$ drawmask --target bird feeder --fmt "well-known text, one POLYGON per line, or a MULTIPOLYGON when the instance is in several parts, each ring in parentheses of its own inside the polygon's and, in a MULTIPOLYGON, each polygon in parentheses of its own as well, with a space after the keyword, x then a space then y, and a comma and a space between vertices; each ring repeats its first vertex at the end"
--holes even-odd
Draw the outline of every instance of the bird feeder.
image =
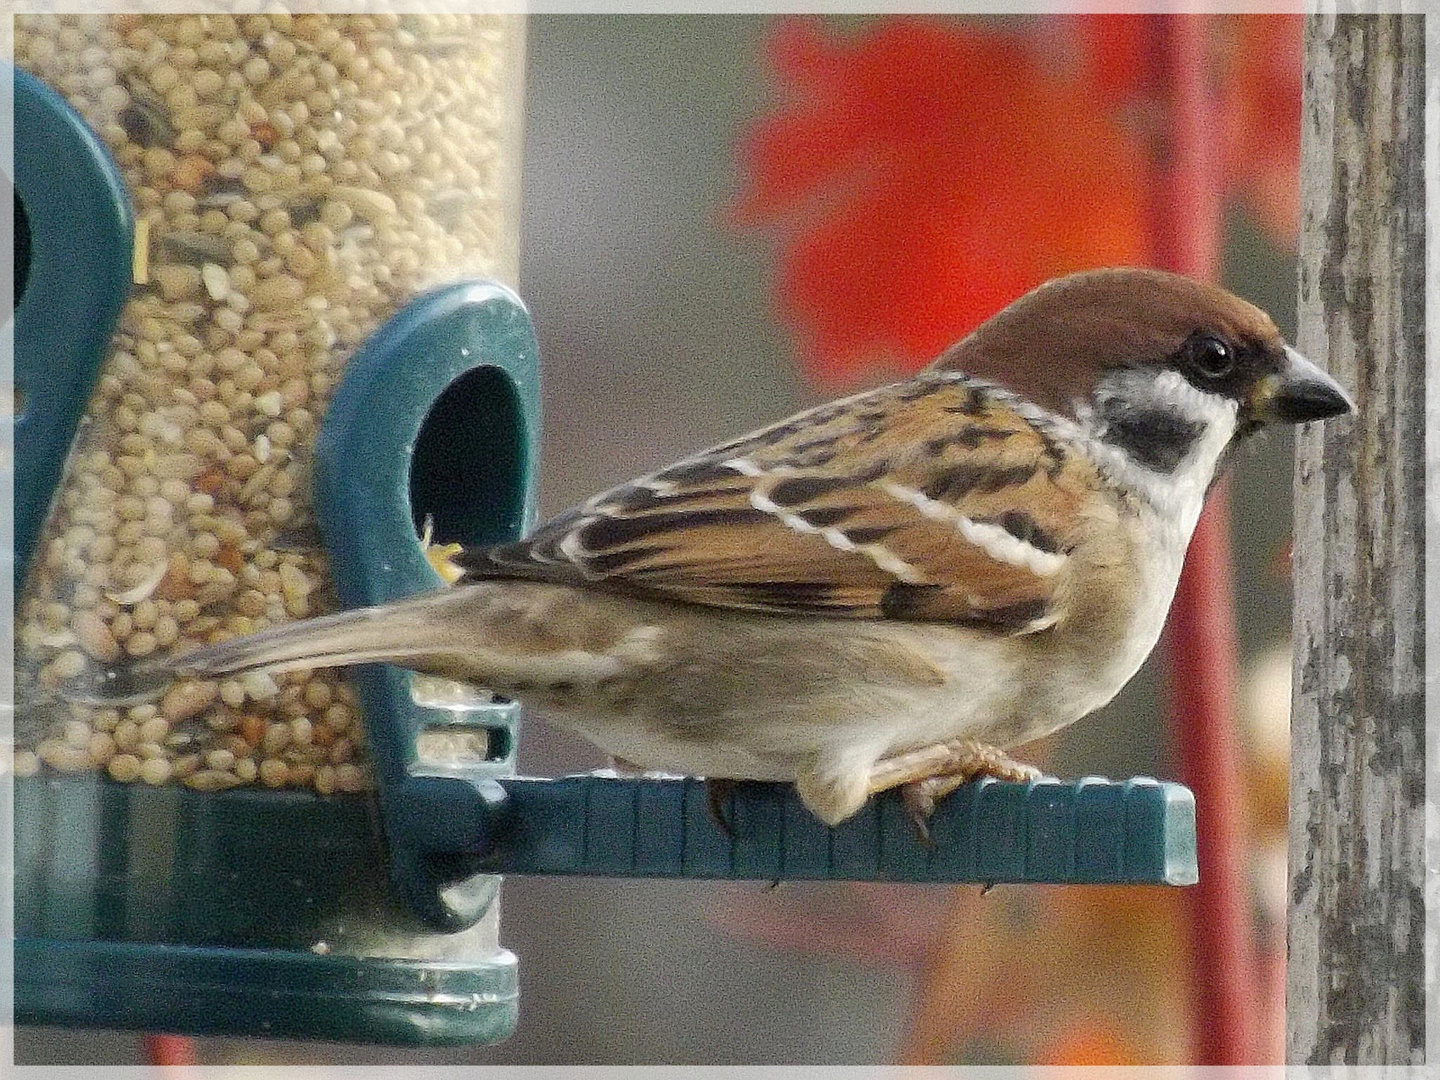
POLYGON ((15 1003, 19 1022, 410 1043, 486 1042, 505 1037, 517 1020, 517 959, 500 945, 498 892, 503 873, 753 879, 1186 884, 1195 880, 1194 802, 1186 788, 1149 779, 967 783, 937 809, 929 846, 917 842, 898 798, 881 797, 839 828, 824 828, 784 786, 744 782, 727 795, 727 831, 712 818, 701 780, 584 775, 547 780, 514 777, 518 706, 484 692, 387 666, 174 688, 159 704, 96 711, 65 704, 53 691, 74 665, 148 654, 303 616, 443 586, 421 542, 483 544, 519 538, 532 523, 539 424, 537 348, 528 314, 514 292, 514 166, 518 21, 476 16, 20 16, 15 47, 16 417, 15 1003))

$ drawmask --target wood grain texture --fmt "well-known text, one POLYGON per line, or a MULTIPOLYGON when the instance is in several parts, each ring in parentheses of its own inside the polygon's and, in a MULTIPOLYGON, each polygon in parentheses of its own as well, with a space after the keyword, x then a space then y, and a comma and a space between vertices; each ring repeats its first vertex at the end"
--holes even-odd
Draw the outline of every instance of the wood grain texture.
POLYGON ((1287 1059, 1293 1064, 1420 1064, 1425 1050, 1424 759, 1425 312, 1424 27, 1419 16, 1319 16, 1306 19, 1303 119, 1299 347, 1355 392, 1359 416, 1309 427, 1298 436, 1295 487, 1295 653, 1292 741, 1287 1059))

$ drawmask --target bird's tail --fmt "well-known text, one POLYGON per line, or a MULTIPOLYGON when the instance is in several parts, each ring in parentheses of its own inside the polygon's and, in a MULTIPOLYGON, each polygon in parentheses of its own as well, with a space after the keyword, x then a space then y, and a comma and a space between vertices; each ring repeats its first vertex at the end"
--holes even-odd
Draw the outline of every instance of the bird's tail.
POLYGON ((176 679, 226 679, 260 671, 276 673, 297 668, 345 666, 373 662, 391 662, 423 668, 421 661, 454 646, 455 620, 472 589, 458 589, 433 592, 380 605, 299 621, 172 656, 151 658, 121 666, 87 671, 61 691, 71 701, 108 706, 130 704, 159 697, 176 679))

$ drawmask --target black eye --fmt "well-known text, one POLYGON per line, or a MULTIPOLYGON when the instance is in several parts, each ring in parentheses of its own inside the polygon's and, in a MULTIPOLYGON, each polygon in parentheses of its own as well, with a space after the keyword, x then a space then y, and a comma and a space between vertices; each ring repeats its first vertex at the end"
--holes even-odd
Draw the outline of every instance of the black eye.
POLYGON ((1204 334, 1195 336, 1189 343, 1187 359, 1197 372, 1210 379, 1222 379, 1233 371, 1235 364, 1235 351, 1227 342, 1213 335, 1204 334))

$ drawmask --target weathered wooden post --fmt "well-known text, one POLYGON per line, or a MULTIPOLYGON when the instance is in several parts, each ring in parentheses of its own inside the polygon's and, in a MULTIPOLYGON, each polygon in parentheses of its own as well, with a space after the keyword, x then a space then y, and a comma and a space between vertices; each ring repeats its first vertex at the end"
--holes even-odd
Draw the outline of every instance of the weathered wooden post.
POLYGON ((1424 711, 1425 361, 1425 60, 1423 16, 1323 16, 1306 19, 1303 117, 1299 348, 1353 390, 1359 416, 1304 430, 1298 438, 1295 490, 1295 655, 1292 736, 1287 1058, 1293 1064, 1420 1064, 1425 1052, 1425 715, 1424 711))

